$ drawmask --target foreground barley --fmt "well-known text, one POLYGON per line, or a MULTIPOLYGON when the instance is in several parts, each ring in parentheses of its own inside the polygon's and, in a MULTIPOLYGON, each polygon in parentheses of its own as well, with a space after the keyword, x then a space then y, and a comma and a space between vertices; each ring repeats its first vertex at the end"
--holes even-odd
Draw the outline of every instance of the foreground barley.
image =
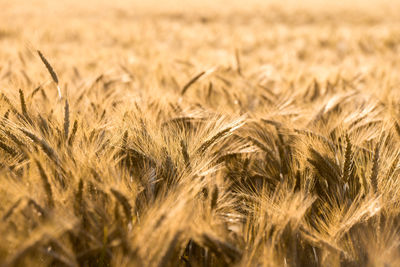
POLYGON ((48 0, 39 0, 36 7, 6 3, 1 17, 6 21, 16 14, 24 15, 13 19, 15 26, 0 26, 0 164, 0 266, 400 266, 399 149, 400 134, 399 99, 400 69, 398 16, 391 14, 399 5, 391 1, 390 10, 380 1, 370 1, 369 5, 352 3, 339 8, 333 2, 324 7, 311 0, 301 7, 277 3, 271 6, 253 2, 227 5, 207 1, 199 7, 192 1, 186 6, 172 2, 150 6, 137 4, 134 14, 128 1, 118 0, 112 6, 99 0, 99 11, 86 3, 73 0, 74 12, 48 0), (33 53, 26 43, 37 45, 40 51, 33 53), (385 16, 377 12, 386 9, 385 16))

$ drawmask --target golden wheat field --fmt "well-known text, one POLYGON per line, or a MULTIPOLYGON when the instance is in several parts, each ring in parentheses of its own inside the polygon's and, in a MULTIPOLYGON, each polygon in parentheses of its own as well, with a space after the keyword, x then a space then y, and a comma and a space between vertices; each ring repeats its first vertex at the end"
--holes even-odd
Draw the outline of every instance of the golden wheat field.
POLYGON ((0 266, 267 266, 400 266, 400 1, 388 1, 246 0, 94 1, 11 0, 0 3, 0 266))

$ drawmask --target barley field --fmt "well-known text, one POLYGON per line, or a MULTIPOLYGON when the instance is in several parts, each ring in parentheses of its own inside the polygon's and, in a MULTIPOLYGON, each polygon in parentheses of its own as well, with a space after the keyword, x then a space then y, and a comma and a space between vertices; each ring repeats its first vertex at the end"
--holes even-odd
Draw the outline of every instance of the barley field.
POLYGON ((316 1, 196 0, 146 1, 133 0, 93 1, 11 0, 0 3, 0 266, 331 266, 400 266, 400 0, 316 1))

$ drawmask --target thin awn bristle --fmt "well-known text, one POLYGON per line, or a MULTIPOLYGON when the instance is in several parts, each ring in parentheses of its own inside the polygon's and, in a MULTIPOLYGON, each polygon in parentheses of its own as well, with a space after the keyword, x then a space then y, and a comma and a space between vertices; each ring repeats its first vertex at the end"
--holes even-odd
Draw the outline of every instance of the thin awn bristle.
POLYGON ((397 166, 400 160, 400 155, 398 154, 392 162, 392 163, 386 176, 386 179, 389 180, 396 171, 396 170, 398 166, 397 166))

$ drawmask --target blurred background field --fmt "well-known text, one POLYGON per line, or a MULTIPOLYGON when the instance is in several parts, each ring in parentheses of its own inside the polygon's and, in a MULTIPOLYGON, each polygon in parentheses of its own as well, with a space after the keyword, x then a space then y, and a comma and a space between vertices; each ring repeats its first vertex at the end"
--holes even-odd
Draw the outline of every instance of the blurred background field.
MULTIPOLYGON (((240 55, 242 71, 248 75, 260 74, 273 75, 278 82, 315 78, 325 79, 341 73, 351 78, 357 75, 376 75, 389 69, 392 74, 390 79, 397 79, 398 75, 400 31, 400 1, 255 1, 127 1, 123 0, 109 1, 48 1, 44 0, 26 1, 2 1, 1 7, 0 44, 1 75, 5 75, 11 69, 23 69, 29 77, 44 74, 37 66, 42 63, 30 56, 39 48, 51 59, 63 82, 77 82, 73 71, 77 69, 83 78, 104 73, 122 74, 120 65, 133 70, 144 83, 151 80, 146 78, 160 68, 167 76, 176 71, 183 73, 175 78, 179 84, 184 83, 187 78, 202 69, 218 66, 234 66, 236 50, 240 55), (190 62, 185 65, 178 62, 190 62), (21 56, 25 59, 22 63, 21 56)), ((1 86, 6 86, 10 79, 0 79, 1 86)), ((19 71, 12 71, 12 76, 19 75, 19 71)))

